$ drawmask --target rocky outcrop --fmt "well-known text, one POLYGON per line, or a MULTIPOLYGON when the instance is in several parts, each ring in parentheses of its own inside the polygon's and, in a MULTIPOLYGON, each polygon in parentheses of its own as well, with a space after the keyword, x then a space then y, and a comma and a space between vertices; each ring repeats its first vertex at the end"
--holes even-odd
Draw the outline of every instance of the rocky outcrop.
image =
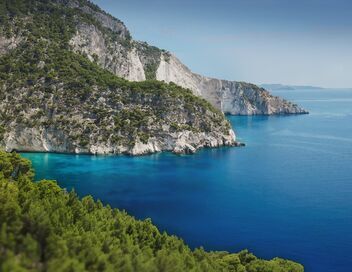
POLYGON ((127 48, 119 41, 112 41, 108 42, 106 35, 99 30, 96 25, 80 24, 77 27, 77 32, 71 40, 70 44, 75 52, 84 53, 91 61, 96 62, 103 68, 108 70, 116 75, 132 81, 142 81, 146 79, 143 66, 138 55, 136 48, 127 48))
POLYGON ((174 55, 169 55, 166 60, 163 54, 156 76, 157 79, 167 82, 173 82, 185 88, 191 89, 195 94, 204 98, 221 111, 228 114, 239 115, 255 115, 260 114, 264 115, 281 114, 296 114, 307 113, 306 111, 295 104, 280 98, 276 96, 272 96, 268 91, 253 84, 241 82, 221 80, 202 76, 194 73, 178 60, 174 55))
POLYGON ((65 133, 54 128, 24 128, 17 127, 5 135, 4 147, 6 151, 33 152, 52 152, 63 153, 86 154, 116 154, 143 155, 165 151, 169 151, 178 154, 193 154, 198 150, 205 147, 236 146, 240 145, 235 142, 235 135, 231 129, 227 135, 223 135, 215 133, 205 134, 207 133, 194 133, 190 131, 173 133, 166 132, 164 136, 152 137, 145 143, 138 140, 132 146, 128 145, 115 145, 108 142, 93 143, 88 147, 80 147, 79 144, 66 137, 65 133))
MULTIPOLYGON (((236 115, 253 115, 262 114, 266 115, 279 114, 297 114, 308 113, 297 105, 288 101, 272 95, 264 89, 249 83, 216 79, 202 76, 194 73, 187 67, 175 56, 169 53, 148 45, 144 43, 131 40, 124 41, 118 40, 113 41, 109 38, 109 34, 104 32, 94 25, 80 24, 77 28, 76 34, 72 39, 70 43, 75 51, 84 53, 93 61, 95 60, 101 66, 119 76, 130 80, 141 81, 147 79, 155 79, 167 82, 173 82, 178 85, 191 90, 195 95, 200 96, 208 101, 214 106, 225 113, 236 115)), ((121 26, 119 32, 126 29, 121 26)))
POLYGON ((8 38, 4 36, 0 35, 0 56, 5 54, 9 52, 11 50, 17 47, 21 41, 21 38, 16 36, 15 36, 8 38))
POLYGON ((43 79, 32 86, 27 86, 20 88, 0 88, 0 114, 1 118, 0 123, 0 145, 8 151, 21 151, 52 152, 86 154, 119 154, 140 155, 164 151, 170 151, 178 154, 193 153, 204 147, 232 146, 237 144, 235 135, 228 122, 222 114, 200 100, 189 97, 188 92, 178 87, 163 84, 153 85, 149 88, 163 88, 163 92, 145 91, 138 85, 129 87, 103 88, 96 86, 82 98, 82 94, 72 91, 69 83, 48 83, 43 79))

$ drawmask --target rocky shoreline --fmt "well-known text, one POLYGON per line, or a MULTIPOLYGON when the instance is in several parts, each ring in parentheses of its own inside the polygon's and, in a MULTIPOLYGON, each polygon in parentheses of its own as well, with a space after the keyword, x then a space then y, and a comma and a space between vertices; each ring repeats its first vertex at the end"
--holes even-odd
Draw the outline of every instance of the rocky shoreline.
POLYGON ((213 148, 227 146, 239 147, 245 145, 236 141, 234 132, 231 129, 228 136, 226 137, 219 135, 208 135, 204 133, 199 133, 195 134, 191 132, 184 132, 177 134, 171 134, 171 137, 162 139, 150 138, 146 144, 138 140, 133 146, 123 145, 109 145, 105 143, 94 144, 86 148, 79 147, 75 147, 73 143, 69 143, 64 139, 59 140, 56 135, 49 135, 49 138, 44 138, 35 133, 34 134, 18 135, 11 135, 6 139, 4 148, 8 152, 34 152, 53 153, 76 154, 107 155, 111 154, 120 155, 129 155, 136 156, 157 153, 166 151, 178 154, 193 154, 203 148, 213 148))

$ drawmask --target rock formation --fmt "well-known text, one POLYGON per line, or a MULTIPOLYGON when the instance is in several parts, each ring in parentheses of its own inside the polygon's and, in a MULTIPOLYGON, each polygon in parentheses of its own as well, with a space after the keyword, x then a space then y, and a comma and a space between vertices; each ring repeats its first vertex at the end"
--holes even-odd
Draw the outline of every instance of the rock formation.
POLYGON ((0 28, 0 146, 8 150, 103 154, 111 153, 136 155, 164 151, 172 151, 176 153, 193 153, 200 148, 236 145, 235 135, 223 113, 236 114, 278 114, 305 113, 298 106, 277 97, 271 96, 267 91, 252 84, 213 79, 194 74, 172 54, 142 42, 134 41, 125 25, 90 2, 83 0, 54 0, 48 1, 34 0, 29 2, 25 1, 21 5, 11 4, 11 10, 0 10, 3 23, 0 28))
POLYGON ((119 76, 130 80, 141 81, 147 79, 155 79, 167 82, 173 82, 178 85, 191 90, 196 95, 204 98, 217 108, 227 114, 238 115, 250 115, 263 114, 267 115, 278 114, 297 114, 308 113, 304 109, 293 103, 272 95, 265 89, 249 83, 216 79, 202 76, 194 73, 180 61, 177 57, 170 53, 142 42, 130 40, 126 43, 127 29, 119 20, 107 14, 94 12, 86 6, 83 10, 89 14, 94 14, 95 18, 104 26, 111 26, 109 29, 115 33, 120 33, 117 40, 111 39, 111 33, 103 31, 96 26, 91 24, 82 24, 78 25, 76 33, 70 42, 74 51, 86 54, 92 61, 96 60, 99 65, 119 76), (149 73, 149 77, 145 75, 149 73))

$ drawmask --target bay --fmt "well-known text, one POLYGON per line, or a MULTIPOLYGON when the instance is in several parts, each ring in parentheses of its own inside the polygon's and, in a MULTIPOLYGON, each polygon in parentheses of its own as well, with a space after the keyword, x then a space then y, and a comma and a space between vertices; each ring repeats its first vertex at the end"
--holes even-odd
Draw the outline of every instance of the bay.
POLYGON ((247 248, 263 259, 279 256, 297 261, 303 264, 308 272, 347 272, 352 268, 352 210, 352 90, 308 90, 277 91, 273 93, 296 102, 310 111, 310 115, 282 116, 228 116, 238 136, 248 146, 240 148, 205 149, 192 156, 179 156, 168 153, 163 153, 139 157, 117 156, 102 156, 26 153, 21 155, 31 160, 36 171, 36 179, 56 179, 61 186, 70 190, 74 188, 80 196, 90 194, 107 204, 122 209, 140 219, 149 218, 161 229, 181 237, 192 247, 202 246, 208 250, 226 250, 235 252, 247 248))

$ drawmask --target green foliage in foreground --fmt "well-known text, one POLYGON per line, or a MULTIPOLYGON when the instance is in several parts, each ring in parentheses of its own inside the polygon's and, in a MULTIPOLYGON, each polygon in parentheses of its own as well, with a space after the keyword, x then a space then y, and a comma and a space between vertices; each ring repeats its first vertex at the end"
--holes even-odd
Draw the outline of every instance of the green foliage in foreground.
POLYGON ((237 254, 231 254, 224 252, 206 252, 202 249, 191 250, 179 238, 162 233, 149 220, 139 221, 119 210, 110 208, 88 196, 80 200, 74 192, 67 193, 52 181, 43 180, 37 183, 33 182, 33 172, 30 162, 15 154, 0 152, 0 271, 157 271, 197 271, 302 272, 304 267, 296 263, 278 258, 268 261, 259 259, 247 251, 243 251, 237 254))

